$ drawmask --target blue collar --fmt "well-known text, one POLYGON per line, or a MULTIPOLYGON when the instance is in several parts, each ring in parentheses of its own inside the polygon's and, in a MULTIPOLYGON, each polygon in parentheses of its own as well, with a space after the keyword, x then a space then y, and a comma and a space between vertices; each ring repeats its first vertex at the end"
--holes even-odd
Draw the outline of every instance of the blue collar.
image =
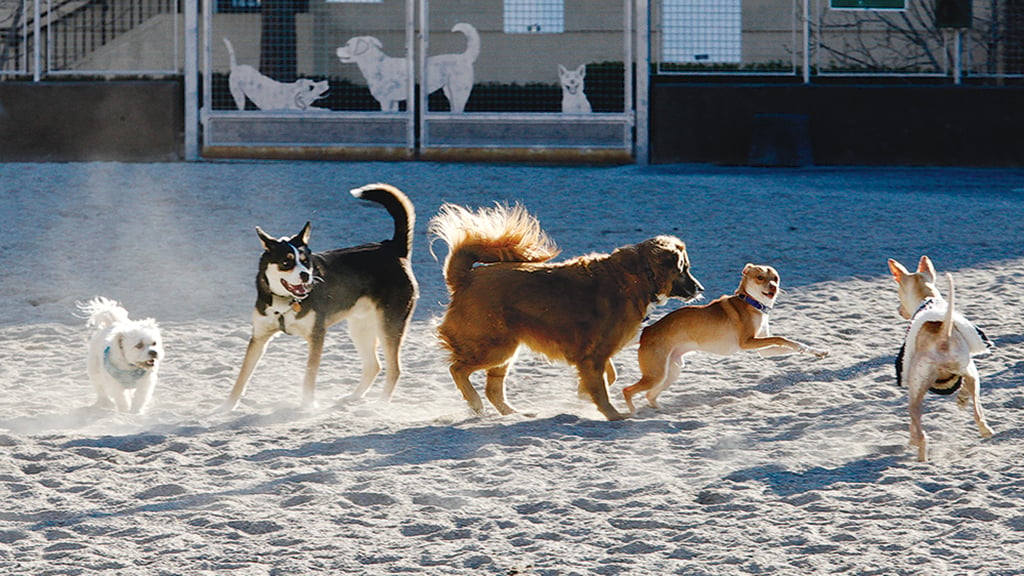
POLYGON ((104 367, 108 373, 126 389, 133 389, 137 387, 139 382, 148 372, 150 368, 136 367, 126 370, 114 366, 110 360, 110 347, 108 346, 104 351, 104 367))
POLYGON ((770 313, 771 308, 754 299, 748 295, 744 293, 740 293, 739 295, 742 300, 760 312, 766 315, 770 313))

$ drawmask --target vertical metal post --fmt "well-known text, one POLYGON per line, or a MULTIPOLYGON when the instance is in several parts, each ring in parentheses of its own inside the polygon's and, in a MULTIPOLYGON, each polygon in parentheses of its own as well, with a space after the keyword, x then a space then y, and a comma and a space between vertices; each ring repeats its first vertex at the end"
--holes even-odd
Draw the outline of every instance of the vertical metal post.
MULTIPOLYGON (((626 75, 631 73, 630 67, 635 65, 636 91, 635 114, 635 139, 634 146, 636 163, 640 165, 648 165, 650 161, 649 138, 649 100, 650 78, 650 14, 648 0, 635 0, 635 28, 636 54, 634 62, 626 61, 626 75)), ((627 30, 627 36, 632 36, 631 25, 627 30)))
POLYGON ((194 161, 199 160, 199 121, 198 117, 199 95, 198 91, 199 53, 198 0, 185 0, 184 11, 184 22, 185 44, 184 74, 185 140, 185 161, 194 161))
POLYGON ((412 0, 406 0, 406 44, 405 48, 406 52, 407 68, 406 72, 408 79, 406 106, 407 121, 406 126, 407 149, 410 157, 414 154, 415 148, 416 117, 415 94, 415 62, 413 57, 415 53, 415 14, 416 2, 412 0))
POLYGON ((954 45, 954 85, 960 85, 962 81, 962 44, 963 30, 959 28, 955 30, 954 45))
POLYGON ((803 62, 802 66, 803 70, 803 84, 810 84, 810 54, 811 44, 809 19, 810 11, 809 5, 811 0, 803 0, 803 62))
MULTIPOLYGON (((40 41, 41 37, 41 17, 40 2, 43 0, 35 0, 33 3, 34 8, 33 21, 34 46, 33 63, 33 80, 38 83, 41 79, 41 56, 42 46, 40 41)), ((52 31, 52 28, 48 28, 48 41, 52 31)), ((52 15, 52 9, 48 12, 52 15)))
MULTIPOLYGON (((420 87, 416 110, 419 114, 420 142, 420 150, 424 149, 429 144, 427 136, 426 123, 426 115, 428 111, 428 95, 426 91, 426 56, 428 48, 428 16, 429 0, 420 0, 420 16, 418 66, 420 87)), ((415 85, 416 77, 410 74, 410 86, 415 85)))

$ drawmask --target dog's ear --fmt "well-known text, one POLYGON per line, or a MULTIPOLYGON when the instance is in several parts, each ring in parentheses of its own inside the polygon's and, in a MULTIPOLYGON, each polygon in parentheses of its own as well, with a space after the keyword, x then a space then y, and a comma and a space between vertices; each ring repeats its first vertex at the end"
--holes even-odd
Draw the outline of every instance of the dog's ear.
POLYGON ((900 283, 904 277, 910 274, 908 270, 901 264, 893 259, 889 258, 888 261, 888 265, 892 275, 894 279, 897 283, 900 283))
POLYGON ((299 244, 308 246, 311 230, 311 224, 308 220, 300 232, 291 238, 291 244, 299 244))
POLYGON ((586 72, 586 65, 582 64, 577 68, 576 72, 582 77, 580 78, 585 78, 586 72))
POLYGON ((920 273, 924 273, 930 275, 933 280, 936 278, 936 272, 935 268, 933 264, 928 256, 922 256, 919 262, 917 272, 920 273))
POLYGON ((560 77, 564 76, 568 71, 563 65, 559 64, 558 67, 560 77))
POLYGON ((257 225, 256 231, 265 251, 267 251, 278 241, 266 233, 257 225))
POLYGON ((749 271, 751 268, 755 266, 753 263, 747 263, 744 267, 741 273, 741 274, 745 276, 749 271))
POLYGON ((359 38, 353 51, 353 55, 361 55, 369 50, 371 45, 383 51, 383 46, 381 41, 375 37, 366 37, 364 38, 359 38))

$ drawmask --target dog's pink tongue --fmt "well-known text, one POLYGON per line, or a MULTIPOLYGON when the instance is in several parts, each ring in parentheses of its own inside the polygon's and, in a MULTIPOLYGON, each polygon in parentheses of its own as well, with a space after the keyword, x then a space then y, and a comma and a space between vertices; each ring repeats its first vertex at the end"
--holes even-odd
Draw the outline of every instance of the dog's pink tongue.
POLYGON ((293 285, 283 280, 282 279, 282 283, 286 289, 297 296, 304 296, 308 294, 308 288, 304 285, 293 285))

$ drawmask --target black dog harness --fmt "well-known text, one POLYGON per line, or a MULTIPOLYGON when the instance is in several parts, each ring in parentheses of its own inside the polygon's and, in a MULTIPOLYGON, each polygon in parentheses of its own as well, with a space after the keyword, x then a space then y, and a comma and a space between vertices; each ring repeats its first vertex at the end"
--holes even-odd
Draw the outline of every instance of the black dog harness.
MULTIPOLYGON (((945 381, 937 381, 934 386, 929 388, 930 392, 941 395, 951 395, 957 392, 962 384, 963 376, 958 376, 945 381)), ((896 382, 897 386, 902 387, 902 378, 903 364, 906 348, 906 335, 904 341, 900 349, 895 361, 896 382)), ((907 336, 908 336, 914 320, 918 314, 933 307, 936 299, 928 298, 920 305, 911 318, 910 324, 907 329, 907 336)), ((981 329, 971 324, 986 345, 991 346, 991 342, 981 329)))

